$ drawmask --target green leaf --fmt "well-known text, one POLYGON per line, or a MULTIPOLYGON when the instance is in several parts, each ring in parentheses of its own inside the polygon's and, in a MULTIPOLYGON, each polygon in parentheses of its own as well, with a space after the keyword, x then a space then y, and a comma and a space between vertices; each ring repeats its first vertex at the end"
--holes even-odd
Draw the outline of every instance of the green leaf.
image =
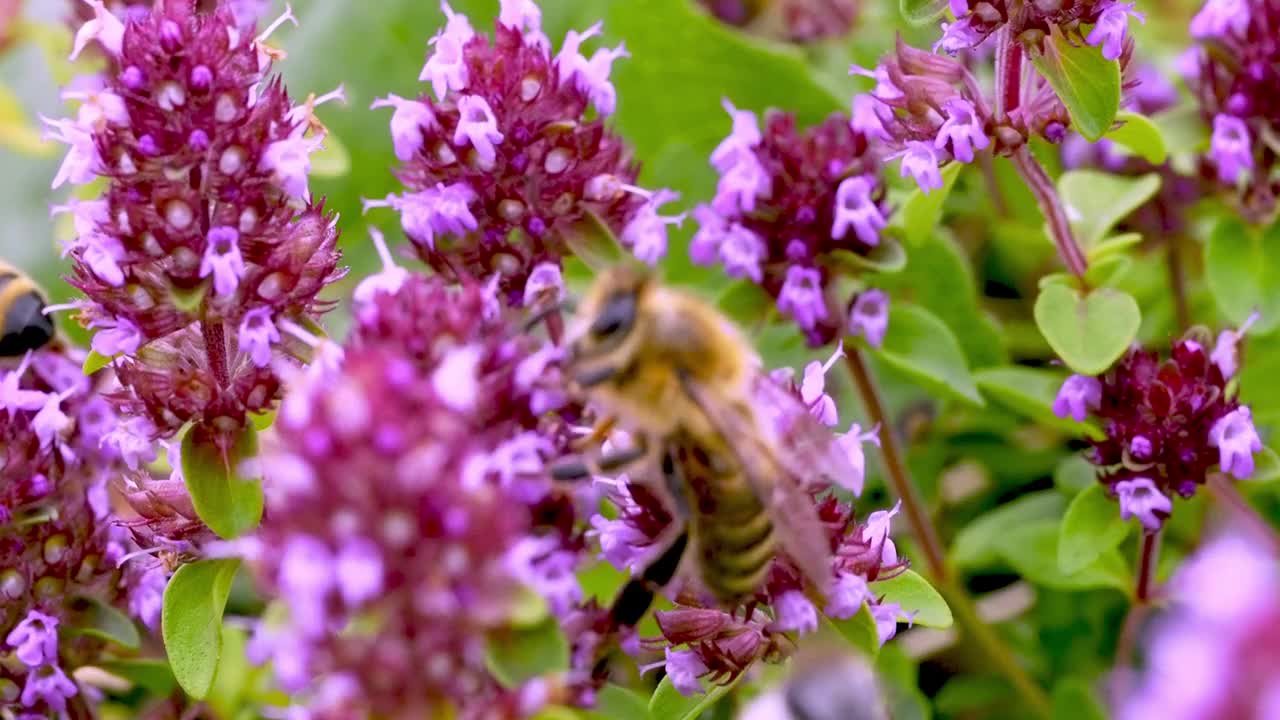
POLYGON ((1121 519, 1117 502, 1108 497, 1102 484, 1093 483, 1078 494, 1071 502, 1062 521, 1058 544, 1058 565, 1063 573, 1071 575, 1094 563, 1103 552, 1117 548, 1128 535, 1133 525, 1121 519))
POLYGON ((278 412, 274 409, 262 412, 250 414, 249 418, 251 423, 258 432, 264 432, 273 425, 278 412))
POLYGON ((1049 369, 1020 366, 1005 366, 984 369, 974 372, 976 385, 990 398, 1018 413, 1026 416, 1041 424, 1056 427, 1073 434, 1083 434, 1099 440, 1103 438, 1101 430, 1092 422, 1079 423, 1069 418, 1060 418, 1052 410, 1053 402, 1065 377, 1059 372, 1049 369))
POLYGON ((1140 233, 1123 233, 1107 237, 1089 249, 1088 254, 1090 265, 1086 273, 1086 280, 1095 285, 1104 285, 1113 284, 1114 277, 1119 273, 1113 268, 1100 268, 1100 260, 1119 260, 1130 261, 1127 257, 1114 255, 1142 243, 1143 238, 1140 233), (1106 274, 1098 274, 1101 269, 1106 274))
POLYGON ((943 187, 925 194, 918 186, 914 188, 903 203, 900 212, 896 213, 894 225, 900 224, 904 238, 910 245, 917 245, 932 237, 942 218, 944 205, 966 163, 950 163, 941 169, 943 187))
POLYGON ((632 689, 613 684, 608 684, 597 692, 594 708, 586 713, 591 720, 654 720, 649 711, 648 699, 632 689))
POLYGON ((1255 469, 1253 473, 1245 482, 1251 484, 1265 484, 1280 479, 1280 457, 1272 448, 1264 446, 1260 452, 1254 454, 1255 469))
POLYGON ((687 697, 681 694, 674 686, 669 676, 663 678, 650 699, 648 709, 651 716, 656 719, 667 720, 692 720, 714 704, 730 690, 733 685, 710 685, 703 682, 705 693, 687 697))
POLYGON ((1151 173, 1137 177, 1126 177, 1095 170, 1084 169, 1065 172, 1058 180, 1059 193, 1066 208, 1078 243, 1091 258, 1095 256, 1095 248, 1115 225, 1152 197, 1159 189, 1161 182, 1159 174, 1151 173))
POLYGON ((1206 280, 1213 297, 1226 316, 1237 326, 1244 323, 1248 316, 1256 310, 1260 315, 1253 328, 1253 333, 1265 336, 1280 325, 1280 223, 1264 231, 1230 218, 1224 218, 1219 221, 1209 238, 1204 251, 1206 280))
POLYGON ((913 624, 922 626, 943 629, 950 627, 953 623, 952 613, 946 601, 927 580, 912 570, 907 570, 901 574, 889 579, 876 582, 873 587, 876 594, 882 596, 885 602, 897 602, 906 613, 914 613, 913 624))
POLYGON ((198 515, 215 533, 224 538, 234 538, 257 526, 261 518, 263 507, 263 495, 260 480, 255 477, 246 477, 245 472, 250 468, 245 462, 256 458, 258 451, 257 433, 253 426, 249 425, 242 429, 228 452, 221 451, 211 432, 202 426, 193 426, 183 437, 181 448, 181 461, 183 476, 198 515))
POLYGON ((908 375, 930 390, 981 407, 984 403, 971 375, 964 355, 953 333, 941 320, 923 308, 908 303, 894 302, 890 307, 888 328, 882 347, 874 351, 876 355, 890 365, 908 375))
POLYGON ((200 560, 180 567, 170 580, 164 594, 162 610, 162 635, 173 673, 181 687, 194 699, 203 699, 213 683, 221 652, 221 621, 232 582, 240 565, 238 558, 200 560))
POLYGON ((112 363, 113 358, 104 356, 93 350, 90 350, 87 355, 82 368, 83 375, 91 375, 112 363))
POLYGON ((1086 488, 1097 483, 1097 470, 1083 455, 1076 453, 1061 460, 1055 468, 1053 476, 1055 485, 1058 491, 1073 498, 1086 488))
POLYGON ((1121 145, 1154 165, 1161 165, 1167 160, 1168 152, 1164 138, 1158 126, 1150 119, 1142 115, 1127 111, 1120 111, 1115 118, 1121 123, 1106 133, 1106 137, 1121 145))
POLYGON ((490 634, 486 646, 486 665, 493 676, 506 688, 516 688, 529 679, 550 673, 567 670, 569 666, 569 644, 555 618, 548 617, 542 622, 532 627, 521 629, 504 629, 490 634))
POLYGON ((1056 519, 1039 521, 1011 529, 1000 547, 1001 554, 1014 570, 1032 582, 1055 590, 1078 590, 1102 588, 1114 588, 1127 592, 1131 581, 1130 573, 1124 560, 1115 548, 1101 553, 1094 563, 1076 573, 1064 573, 1058 566, 1059 523, 1056 519))
POLYGON ((741 326, 745 328, 753 327, 764 321, 774 313, 775 305, 771 296, 755 283, 748 280, 738 280, 727 286, 716 299, 716 307, 741 326))
POLYGON ((167 696, 174 690, 177 682, 167 662, 160 660, 144 658, 134 659, 112 659, 99 662, 97 666, 110 673, 126 680, 156 696, 167 696))
POLYGON ((1047 490, 1027 494, 981 514, 957 533, 952 544, 950 556, 953 563, 961 569, 985 568, 999 561, 1001 548, 1008 540, 1010 532, 1019 527, 1042 520, 1060 518, 1067 505, 1066 500, 1055 491, 1047 490))
POLYGON ((321 148, 310 156, 311 166, 310 174, 315 177, 332 178, 344 177, 351 171, 351 157, 349 152, 336 134, 331 131, 324 136, 321 148))
POLYGON ((836 271, 856 276, 867 271, 883 273, 893 273, 901 271, 907 265, 907 255, 901 244, 893 236, 885 235, 875 247, 867 254, 863 255, 846 250, 837 249, 826 254, 824 261, 836 271))
MULTIPOLYGON (((820 616, 821 631, 829 637, 845 643, 864 656, 873 659, 877 657, 881 648, 879 633, 874 620, 865 604, 852 617, 845 619, 833 619, 824 615, 820 616)), ((879 591, 881 583, 877 583, 875 590, 879 591)))
POLYGON ((592 270, 599 272, 623 262, 629 255, 620 244, 610 228, 598 217, 589 211, 576 225, 565 232, 563 236, 570 250, 592 270))
POLYGON ((1045 339, 1062 360, 1075 372, 1087 375, 1097 375, 1109 368, 1128 348, 1136 336, 1141 320, 1141 315, 1136 301, 1129 294, 1110 288, 1097 288, 1082 298, 1075 289, 1055 284, 1044 288, 1037 298, 1034 309, 1036 323, 1045 339))
POLYGON ((1073 43, 1055 26, 1051 26, 1051 35, 1044 39, 1043 52, 1036 48, 1029 48, 1028 53, 1037 70, 1044 76, 1068 110, 1072 121, 1072 127, 1090 141, 1097 141, 1110 129, 1118 113, 1121 93, 1121 80, 1119 62, 1103 59, 1100 47, 1073 43))
POLYGON ((88 636, 115 643, 130 650, 139 648, 141 640, 135 624, 125 613, 95 598, 84 596, 78 596, 68 600, 67 607, 69 615, 65 622, 69 631, 74 634, 88 636))
POLYGON ((930 24, 945 14, 948 4, 943 0, 899 0, 899 8, 902 15, 910 24, 919 25, 930 24))
POLYGON ((1105 720, 1108 716, 1089 683, 1080 677, 1069 676, 1055 683, 1052 693, 1052 720, 1105 720))
POLYGON ((207 696, 206 701, 219 717, 232 717, 246 704, 247 696, 252 689, 250 685, 253 676, 262 670, 250 662, 246 654, 248 638, 245 630, 227 625, 223 625, 220 632, 221 642, 221 650, 214 678, 207 696))

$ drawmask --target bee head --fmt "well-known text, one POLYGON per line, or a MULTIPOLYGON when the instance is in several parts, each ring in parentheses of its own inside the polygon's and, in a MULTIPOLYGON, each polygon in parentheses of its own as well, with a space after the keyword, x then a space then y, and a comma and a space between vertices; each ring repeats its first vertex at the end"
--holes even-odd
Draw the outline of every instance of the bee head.
POLYGON ((653 283, 652 275, 646 270, 628 265, 620 265, 604 271, 597 279, 583 301, 573 327, 568 335, 569 365, 575 369, 576 381, 585 387, 605 381, 617 370, 616 363, 601 362, 605 356, 622 346, 636 325, 644 297, 653 283))

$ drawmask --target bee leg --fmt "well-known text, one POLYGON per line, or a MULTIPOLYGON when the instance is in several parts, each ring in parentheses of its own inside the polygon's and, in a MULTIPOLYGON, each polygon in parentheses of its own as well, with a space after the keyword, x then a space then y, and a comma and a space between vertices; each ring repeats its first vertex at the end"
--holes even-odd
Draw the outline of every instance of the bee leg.
POLYGON ((648 444, 642 435, 637 437, 633 447, 617 451, 601 457, 598 462, 600 470, 607 474, 614 472, 632 464, 646 456, 649 451, 648 444))
POLYGON ((677 571, 688 544, 688 531, 682 531, 665 551, 653 562, 645 568, 640 577, 631 579, 621 590, 615 599, 610 611, 611 624, 616 628, 635 626, 647 612, 657 591, 671 582, 677 571))
POLYGON ((606 416, 597 422, 590 433, 580 438, 573 440, 571 445, 575 450, 580 451, 590 447, 596 446, 604 441, 617 425, 617 416, 606 416))
POLYGON ((586 461, 579 457, 568 457, 551 464, 550 471, 551 478, 558 481, 578 481, 590 478, 593 474, 590 467, 586 461))

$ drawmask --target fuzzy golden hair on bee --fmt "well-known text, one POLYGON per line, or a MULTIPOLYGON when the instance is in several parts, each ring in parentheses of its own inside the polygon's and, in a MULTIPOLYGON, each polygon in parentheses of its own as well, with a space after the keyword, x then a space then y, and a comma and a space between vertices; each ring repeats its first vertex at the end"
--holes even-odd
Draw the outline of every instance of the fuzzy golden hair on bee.
POLYGON ((7 262, 0 260, 0 357, 16 357, 45 346, 54 339, 55 329, 53 321, 46 313, 47 301, 44 293, 29 276, 7 262))

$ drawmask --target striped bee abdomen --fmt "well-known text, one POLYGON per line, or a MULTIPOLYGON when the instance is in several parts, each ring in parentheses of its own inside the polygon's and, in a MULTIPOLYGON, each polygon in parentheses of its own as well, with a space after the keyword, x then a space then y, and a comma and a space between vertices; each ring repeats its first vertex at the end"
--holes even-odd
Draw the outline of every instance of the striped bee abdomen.
POLYGON ((42 347, 54 337, 54 326, 52 320, 43 313, 47 303, 37 286, 24 275, 0 262, 0 357, 14 357, 42 347))
POLYGON ((700 443, 679 442, 675 453, 691 502, 691 523, 699 554, 698 560, 703 582, 721 601, 731 604, 752 595, 762 582, 776 552, 773 526, 768 513, 735 462, 712 457, 700 443))

